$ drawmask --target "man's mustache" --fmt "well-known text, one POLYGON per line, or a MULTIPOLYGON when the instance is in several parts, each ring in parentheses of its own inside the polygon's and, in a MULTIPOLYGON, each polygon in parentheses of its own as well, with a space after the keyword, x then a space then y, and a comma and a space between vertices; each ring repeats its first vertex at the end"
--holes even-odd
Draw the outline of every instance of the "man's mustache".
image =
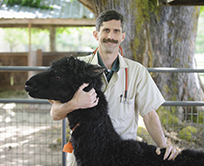
POLYGON ((113 43, 117 44, 118 42, 118 40, 111 39, 107 38, 109 39, 103 39, 103 43, 108 43, 106 42, 113 43))

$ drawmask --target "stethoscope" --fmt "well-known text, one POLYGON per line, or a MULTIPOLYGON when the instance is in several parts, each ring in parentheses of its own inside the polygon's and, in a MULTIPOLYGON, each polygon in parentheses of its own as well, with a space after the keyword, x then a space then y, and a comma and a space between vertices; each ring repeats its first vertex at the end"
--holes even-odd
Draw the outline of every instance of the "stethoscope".
MULTIPOLYGON (((128 68, 125 68, 125 78, 126 76, 125 81, 125 91, 124 96, 126 102, 127 97, 128 85, 128 68)), ((123 56, 123 51, 120 45, 119 47, 120 51, 122 56, 123 56)), ((95 55, 98 49, 98 46, 95 50, 94 52, 93 50, 93 55, 95 55)))

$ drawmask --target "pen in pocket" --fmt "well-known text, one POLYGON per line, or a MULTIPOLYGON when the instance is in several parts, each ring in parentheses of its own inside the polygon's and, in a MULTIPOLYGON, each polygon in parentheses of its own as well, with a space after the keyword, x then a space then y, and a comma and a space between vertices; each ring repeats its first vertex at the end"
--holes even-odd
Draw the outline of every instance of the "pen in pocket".
POLYGON ((123 95, 121 93, 120 98, 120 104, 122 101, 123 95))

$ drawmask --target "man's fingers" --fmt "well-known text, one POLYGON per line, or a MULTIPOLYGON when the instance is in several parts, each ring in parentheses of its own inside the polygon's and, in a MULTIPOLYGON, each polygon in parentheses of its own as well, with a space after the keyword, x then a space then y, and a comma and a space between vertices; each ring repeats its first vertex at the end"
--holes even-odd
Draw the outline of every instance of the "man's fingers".
POLYGON ((88 83, 84 83, 78 88, 81 90, 82 90, 89 85, 88 83))
POLYGON ((77 103, 79 108, 83 109, 84 108, 90 108, 96 106, 98 103, 99 98, 98 100, 97 95, 97 94, 94 88, 93 88, 87 92, 86 93, 83 89, 89 85, 88 83, 85 83, 81 85, 78 90, 75 94, 73 98, 74 98, 77 103))
POLYGON ((161 148, 157 147, 156 152, 157 155, 160 155, 161 153, 160 149, 161 148))
POLYGON ((177 153, 176 149, 172 148, 171 153, 171 154, 168 159, 169 160, 175 159, 173 158, 176 157, 177 153))
POLYGON ((99 99, 98 96, 95 101, 92 103, 91 107, 95 107, 98 103, 99 99))
POLYGON ((166 160, 167 158, 170 154, 172 150, 172 146, 171 145, 166 147, 166 151, 163 159, 166 160))
POLYGON ((88 93, 91 95, 95 95, 96 93, 94 88, 92 88, 88 93))
POLYGON ((176 152, 176 153, 174 157, 173 156, 173 161, 175 159, 180 152, 180 151, 177 147, 176 152))
POLYGON ((174 160, 177 156, 179 154, 179 150, 178 150, 171 145, 169 145, 166 147, 166 151, 164 157, 164 159, 165 161, 168 157, 168 160, 174 160))
MULTIPOLYGON (((168 157, 168 160, 174 160, 176 158, 180 151, 172 146, 173 145, 167 145, 169 146, 165 147, 166 149, 163 159, 164 160, 166 160, 168 157)), ((159 147, 157 147, 156 152, 157 155, 160 155, 161 153, 161 151, 159 147)))
MULTIPOLYGON (((87 92, 89 95, 95 95, 96 96, 97 95, 94 88, 91 89, 91 90, 87 92)), ((81 90, 82 90, 88 86, 90 84, 86 83, 84 83, 78 88, 81 90)))

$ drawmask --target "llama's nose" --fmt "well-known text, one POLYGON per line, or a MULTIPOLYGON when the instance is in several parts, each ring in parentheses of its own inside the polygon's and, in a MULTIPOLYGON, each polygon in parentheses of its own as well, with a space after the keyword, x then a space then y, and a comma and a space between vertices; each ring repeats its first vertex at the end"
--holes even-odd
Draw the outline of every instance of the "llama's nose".
POLYGON ((30 79, 28 80, 27 80, 25 85, 28 86, 34 86, 34 81, 31 81, 30 79))
POLYGON ((36 85, 35 81, 27 80, 25 84, 25 89, 27 92, 31 92, 31 91, 35 90, 36 85))

